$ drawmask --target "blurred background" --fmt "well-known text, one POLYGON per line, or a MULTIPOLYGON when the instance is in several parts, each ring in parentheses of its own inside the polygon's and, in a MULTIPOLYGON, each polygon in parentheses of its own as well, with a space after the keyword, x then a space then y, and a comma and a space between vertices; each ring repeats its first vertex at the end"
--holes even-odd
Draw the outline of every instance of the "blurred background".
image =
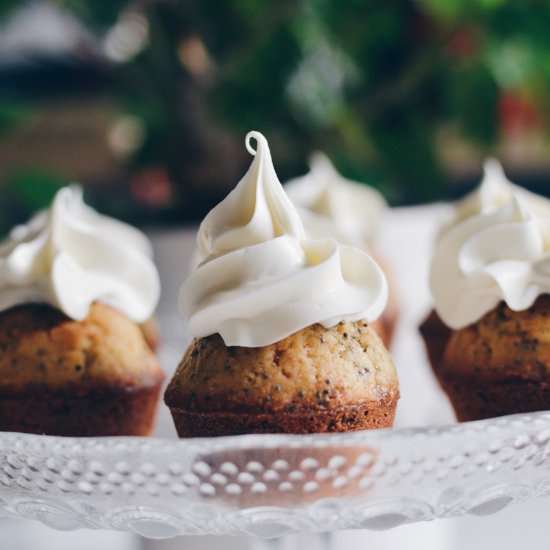
MULTIPOLYGON (((284 181, 308 171, 307 159, 313 150, 325 151, 343 175, 379 188, 393 206, 453 199, 480 181, 482 159, 491 154, 501 159, 511 179, 542 194, 550 192, 550 0, 0 0, 0 235, 49 202, 58 188, 76 180, 85 187, 86 200, 104 213, 147 227, 193 225, 234 186, 251 162, 243 141, 248 130, 259 130, 268 138, 279 177, 284 181)), ((546 548, 547 499, 505 511, 495 518, 464 518, 403 527, 387 533, 335 533, 334 548, 364 549, 366 539, 374 548, 485 549, 546 548)), ((210 548, 241 549, 278 548, 249 539, 179 539, 156 543, 128 533, 60 533, 26 522, 0 519, 0 547, 15 550, 23 548, 116 548, 120 550, 164 550, 210 548)), ((387 240, 395 256, 410 258, 410 268, 399 270, 406 285, 402 298, 422 307, 428 302, 427 275, 427 251, 433 235, 423 228, 404 248, 399 231, 430 222, 427 210, 419 209, 414 218, 406 214, 387 240), (411 275, 411 269, 424 270, 422 276, 411 275)), ((187 247, 182 246, 182 234, 159 231, 154 242, 164 285, 161 321, 178 329, 173 298, 186 271, 172 266, 192 254, 192 231, 187 232, 187 247)), ((402 380, 417 380, 412 364, 423 352, 410 349, 402 335, 416 336, 417 318, 411 316, 401 336, 402 380)), ((278 545, 281 550, 329 548, 298 536, 278 545)), ((415 398, 426 393, 409 393, 410 410, 418 409, 415 398)))
POLYGON ((499 156, 513 180, 544 193, 550 168, 550 2, 543 0, 312 0, 295 1, 217 0, 1 0, 0 11, 0 234, 49 201, 58 187, 77 180, 85 186, 87 200, 106 213, 134 222, 159 224, 190 223, 199 220, 237 182, 250 162, 244 146, 244 134, 251 129, 261 130, 269 140, 280 180, 307 172, 307 157, 315 148, 325 151, 344 175, 380 188, 393 206, 453 198, 478 181, 482 159, 488 155, 499 156))

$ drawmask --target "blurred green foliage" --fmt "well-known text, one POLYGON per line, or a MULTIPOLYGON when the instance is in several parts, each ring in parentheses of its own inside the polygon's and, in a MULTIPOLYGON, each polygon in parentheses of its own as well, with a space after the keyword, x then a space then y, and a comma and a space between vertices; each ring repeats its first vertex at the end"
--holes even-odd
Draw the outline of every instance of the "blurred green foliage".
POLYGON ((32 211, 37 211, 44 208, 51 203, 57 191, 67 183, 64 180, 55 174, 49 173, 43 170, 27 168, 16 172, 10 177, 10 187, 17 190, 17 195, 14 199, 27 207, 32 211))
MULTIPOLYGON (((147 20, 147 42, 135 54, 112 63, 110 90, 123 111, 134 115, 143 123, 145 139, 131 159, 133 171, 152 165, 164 167, 175 185, 175 200, 193 201, 197 196, 206 202, 214 194, 192 162, 210 165, 213 179, 229 180, 235 176, 212 149, 213 135, 220 135, 240 151, 245 133, 251 129, 260 130, 269 138, 281 180, 307 170, 306 159, 314 148, 325 151, 344 174, 382 188, 392 202, 433 200, 441 197, 444 177, 436 143, 441 128, 451 126, 483 154, 490 154, 502 135, 502 96, 509 93, 534 105, 541 127, 548 130, 550 106, 550 3, 546 0, 246 0, 151 0, 147 2, 76 0, 57 0, 58 4, 75 13, 102 40, 128 14, 137 14, 147 20), (181 53, 189 43, 202 46, 193 54, 201 63, 196 67, 181 53)), ((0 130, 10 129, 25 112, 0 103, 0 130)), ((18 2, 3 0, 0 17, 5 16, 18 2)))
POLYGON ((499 101, 505 91, 536 98, 541 118, 548 112, 550 75, 550 3, 546 1, 500 0, 340 0, 309 0, 302 2, 226 2, 221 12, 214 0, 192 3, 194 26, 217 64, 212 83, 206 91, 220 118, 242 133, 254 125, 269 134, 281 135, 281 141, 296 153, 293 168, 315 147, 331 154, 343 172, 379 186, 394 200, 431 200, 441 197, 444 179, 436 146, 438 131, 445 125, 452 125, 483 154, 489 154, 501 135, 499 101))
POLYGON ((56 174, 40 168, 34 169, 29 168, 15 171, 2 179, 2 200, 0 204, 0 236, 7 234, 13 226, 14 221, 24 221, 18 214, 22 212, 26 218, 31 214, 47 207, 52 201, 56 192, 67 183, 64 179, 56 174))
POLYGON ((30 111, 29 106, 22 102, 11 98, 7 99, 0 99, 0 135, 5 132, 6 132, 22 123, 29 118, 30 111))

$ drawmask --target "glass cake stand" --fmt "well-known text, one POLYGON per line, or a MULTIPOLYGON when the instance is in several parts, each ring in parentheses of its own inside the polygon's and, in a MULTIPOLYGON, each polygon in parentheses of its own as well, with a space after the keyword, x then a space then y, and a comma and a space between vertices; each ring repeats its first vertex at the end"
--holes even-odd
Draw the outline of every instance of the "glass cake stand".
MULTIPOLYGON (((550 495, 550 412, 511 416, 472 423, 454 424, 449 404, 430 373, 417 327, 430 302, 426 281, 430 246, 441 207, 417 207, 391 211, 380 245, 397 287, 401 318, 391 351, 399 374, 401 393, 395 429, 324 435, 254 435, 203 439, 177 440, 167 408, 161 405, 157 431, 154 438, 63 438, 0 432, 0 515, 36 519, 56 529, 88 528, 129 530, 151 538, 167 538, 182 534, 247 534, 268 539, 294 532, 328 533, 335 530, 354 528, 382 530, 408 523, 469 514, 480 516, 495 512, 510 504, 550 495)), ((173 302, 193 251, 194 233, 191 229, 156 232, 152 236, 163 285, 163 294, 158 312, 165 342, 159 354, 169 378, 190 338, 173 302)))
POLYGON ((384 530, 406 523, 466 514, 487 515, 510 504, 550 494, 550 413, 545 412, 450 426, 306 436, 260 435, 184 440, 130 438, 66 438, 3 433, 0 438, 0 514, 35 519, 57 529, 93 528, 130 530, 155 539, 183 534, 245 534, 268 538, 299 531, 322 532, 354 528, 384 530))

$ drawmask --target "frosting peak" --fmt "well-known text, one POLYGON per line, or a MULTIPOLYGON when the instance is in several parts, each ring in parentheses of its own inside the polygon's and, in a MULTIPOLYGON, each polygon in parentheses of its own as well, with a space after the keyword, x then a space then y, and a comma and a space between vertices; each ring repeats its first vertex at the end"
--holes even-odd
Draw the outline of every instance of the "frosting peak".
POLYGON ((189 319, 190 332, 197 338, 219 332, 227 346, 259 347, 270 344, 314 323, 331 326, 342 320, 375 320, 384 309, 387 298, 386 280, 380 268, 368 254, 330 239, 314 240, 306 239, 301 219, 285 193, 275 173, 267 141, 259 132, 250 132, 246 139, 247 148, 255 157, 249 170, 229 195, 205 217, 197 235, 199 265, 183 285, 180 294, 180 306, 189 319), (252 137, 258 142, 256 151, 249 145, 252 137))
POLYGON ((126 224, 99 214, 84 204, 80 187, 65 187, 57 193, 49 210, 38 213, 24 225, 15 227, 8 238, 0 246, 0 310, 25 302, 46 302, 53 305, 75 320, 83 320, 87 315, 93 301, 101 301, 119 310, 136 322, 145 321, 153 312, 160 294, 160 285, 158 273, 150 257, 152 250, 149 241, 140 231, 126 224))
POLYGON ((435 302, 435 308, 442 320, 451 328, 459 329, 478 320, 504 300, 512 310, 524 310, 531 306, 539 295, 550 292, 550 200, 527 191, 511 183, 505 176, 499 163, 492 160, 485 163, 485 173, 481 184, 477 189, 455 205, 453 217, 440 233, 437 239, 431 267, 430 283, 435 302))
POLYGON ((304 230, 301 220, 282 188, 275 173, 267 140, 260 132, 252 131, 246 135, 246 148, 255 157, 249 169, 241 181, 222 202, 209 212, 200 227, 197 240, 198 250, 198 263, 210 256, 216 256, 240 248, 260 243, 284 235, 300 238, 304 238, 304 230), (251 139, 256 139, 257 149, 252 149, 251 139))
POLYGON ((387 203, 381 194, 373 188, 364 184, 346 179, 339 174, 327 156, 320 152, 316 152, 310 158, 310 172, 304 176, 291 180, 285 184, 285 191, 296 206, 305 226, 306 232, 311 238, 320 238, 333 237, 343 243, 363 247, 373 241, 376 236, 387 203))

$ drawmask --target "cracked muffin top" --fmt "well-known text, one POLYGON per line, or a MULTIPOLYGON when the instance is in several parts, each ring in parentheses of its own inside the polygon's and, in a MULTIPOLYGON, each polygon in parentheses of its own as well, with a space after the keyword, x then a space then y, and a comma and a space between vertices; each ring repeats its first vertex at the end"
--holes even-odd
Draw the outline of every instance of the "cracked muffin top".
POLYGON ((96 302, 91 307, 88 316, 82 321, 74 321, 52 306, 45 304, 25 304, 0 312, 0 392, 5 394, 47 390, 69 390, 73 395, 95 388, 99 389, 107 387, 123 389, 129 391, 136 385, 157 384, 163 377, 158 361, 146 342, 138 325, 111 307, 96 302))
POLYGON ((165 400, 169 406, 204 412, 225 411, 245 411, 254 412, 282 410, 293 412, 315 409, 334 409, 339 407, 379 401, 398 394, 397 376, 391 359, 379 337, 365 321, 340 323, 328 329, 318 324, 307 327, 273 344, 258 348, 226 346, 218 334, 194 340, 184 356, 166 392, 165 400))

